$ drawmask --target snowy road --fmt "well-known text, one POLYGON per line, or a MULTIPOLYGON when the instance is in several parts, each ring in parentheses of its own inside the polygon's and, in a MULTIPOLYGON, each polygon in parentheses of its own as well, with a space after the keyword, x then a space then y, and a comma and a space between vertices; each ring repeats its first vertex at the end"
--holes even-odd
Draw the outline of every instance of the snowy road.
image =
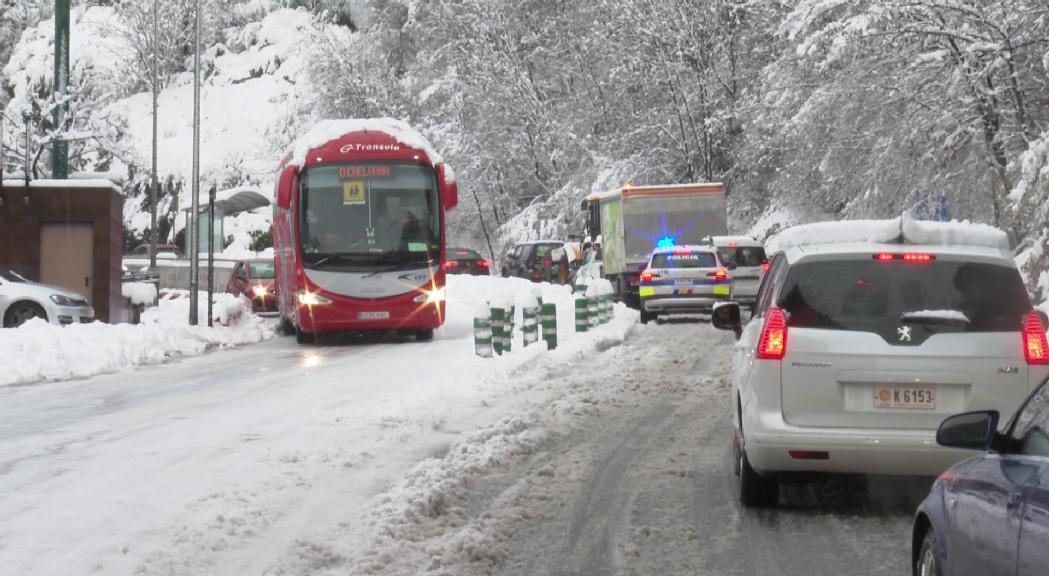
POLYGON ((0 565, 13 574, 802 574, 824 573, 897 574, 905 572, 909 518, 925 487, 919 482, 873 482, 871 491, 840 481, 822 488, 791 489, 783 510, 744 513, 736 503, 730 471, 727 360, 732 339, 703 323, 684 322, 635 327, 625 340, 612 329, 578 351, 544 355, 533 361, 505 359, 434 377, 433 369, 462 348, 463 340, 356 344, 300 348, 289 338, 90 380, 0 388, 0 565))

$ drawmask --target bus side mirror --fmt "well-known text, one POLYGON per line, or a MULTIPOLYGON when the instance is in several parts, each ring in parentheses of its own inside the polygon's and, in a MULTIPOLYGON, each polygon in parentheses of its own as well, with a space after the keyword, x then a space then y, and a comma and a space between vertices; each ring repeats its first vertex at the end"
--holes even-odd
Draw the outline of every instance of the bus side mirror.
POLYGON ((437 165, 437 175, 442 204, 445 210, 452 210, 458 203, 458 192, 456 176, 454 170, 444 162, 437 165))
POLYGON ((282 171, 278 180, 276 199, 277 206, 281 209, 286 210, 290 208, 293 188, 298 184, 298 168, 295 166, 287 166, 282 171))

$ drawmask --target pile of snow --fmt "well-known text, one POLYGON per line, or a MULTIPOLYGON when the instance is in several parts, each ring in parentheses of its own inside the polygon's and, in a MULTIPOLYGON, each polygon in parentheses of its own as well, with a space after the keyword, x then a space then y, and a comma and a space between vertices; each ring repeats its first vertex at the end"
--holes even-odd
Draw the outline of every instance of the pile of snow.
POLYGON ((771 251, 780 251, 799 246, 838 243, 896 243, 981 246, 1009 251, 1008 238, 1004 231, 987 225, 971 223, 967 221, 937 222, 915 220, 905 213, 902 217, 886 220, 849 220, 806 224, 792 227, 770 238, 767 243, 771 251))
POLYGON ((122 295, 130 300, 133 305, 149 306, 155 302, 157 298, 157 289, 155 284, 146 282, 128 282, 122 284, 122 295))
POLYGON ((442 158, 432 146, 426 138, 403 121, 391 118, 376 118, 372 119, 354 119, 324 120, 315 125, 294 143, 290 165, 301 166, 305 163, 309 150, 322 147, 328 143, 352 132, 365 131, 379 132, 387 135, 403 146, 421 151, 434 163, 441 162, 442 158))
POLYGON ((140 325, 95 323, 64 326, 52 325, 36 318, 18 328, 0 330, 0 358, 4 358, 5 369, 0 372, 0 385, 21 384, 43 381, 65 380, 130 369, 138 365, 160 363, 176 357, 198 355, 217 347, 223 348, 258 342, 273 337, 272 327, 251 313, 250 302, 228 294, 217 294, 214 301, 214 311, 217 324, 210 329, 207 325, 207 307, 206 292, 202 294, 198 326, 188 326, 189 298, 163 299, 158 307, 145 311, 140 325))

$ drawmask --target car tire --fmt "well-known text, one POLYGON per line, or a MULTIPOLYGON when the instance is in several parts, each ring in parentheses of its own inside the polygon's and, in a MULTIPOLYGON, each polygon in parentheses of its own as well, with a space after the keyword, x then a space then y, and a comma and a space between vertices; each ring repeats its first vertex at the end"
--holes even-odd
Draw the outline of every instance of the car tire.
POLYGON ((640 320, 642 324, 647 324, 651 321, 655 319, 655 315, 648 313, 643 308, 640 312, 640 320))
POLYGON ((434 336, 434 329, 429 329, 427 330, 419 330, 415 331, 415 337, 417 341, 429 341, 433 340, 434 336))
POLYGON ((12 328, 17 327, 29 320, 33 318, 40 318, 47 322, 49 320, 44 309, 39 305, 33 302, 17 302, 9 307, 4 317, 3 327, 8 328, 12 328))
POLYGON ((929 527, 923 539, 922 544, 915 563, 914 575, 919 576, 942 576, 942 569, 936 551, 938 547, 937 539, 933 529, 929 527))
POLYGON ((739 484, 740 500, 745 508, 766 508, 775 507, 779 500, 779 484, 776 480, 758 473, 750 466, 745 450, 741 449, 739 453, 739 484))
POLYGON ((504 267, 501 272, 502 277, 505 278, 509 278, 511 275, 509 269, 508 269, 504 267))
POLYGON ((295 334, 295 328, 293 324, 288 320, 285 317, 281 316, 279 322, 278 328, 281 333, 285 335, 290 335, 295 334))
POLYGON ((315 335, 311 333, 305 331, 301 329, 296 329, 295 332, 296 340, 298 344, 303 345, 311 344, 315 343, 315 335))

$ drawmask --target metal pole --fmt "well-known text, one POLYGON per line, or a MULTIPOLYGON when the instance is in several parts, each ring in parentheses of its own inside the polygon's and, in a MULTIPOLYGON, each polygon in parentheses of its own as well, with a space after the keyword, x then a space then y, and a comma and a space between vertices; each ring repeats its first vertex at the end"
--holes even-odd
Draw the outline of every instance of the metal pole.
POLYGON ((152 157, 150 198, 151 212, 151 222, 150 235, 151 239, 150 266, 150 271, 156 271, 156 256, 158 240, 157 236, 158 232, 157 219, 158 186, 157 173, 158 123, 157 119, 158 105, 158 54, 157 50, 158 38, 158 0, 153 1, 153 40, 152 101, 152 157))
POLYGON ((4 133, 5 115, 0 111, 0 202, 2 202, 3 182, 3 178, 6 171, 6 152, 3 137, 4 133))
POLYGON ((190 231, 192 235, 190 242, 191 251, 190 260, 191 275, 190 284, 190 325, 198 325, 198 320, 197 316, 199 296, 198 292, 199 284, 198 278, 199 268, 199 228, 198 224, 199 216, 199 171, 200 121, 200 0, 195 0, 194 23, 194 65, 193 138, 191 202, 191 220, 190 231))
POLYGON ((30 181, 30 155, 31 129, 32 115, 27 112, 24 116, 26 124, 26 138, 24 164, 24 177, 27 193, 30 181))
POLYGON ((66 101, 69 72, 70 44, 70 0, 55 0, 55 45, 54 68, 54 93, 57 100, 54 113, 56 136, 52 144, 52 178, 65 180, 68 176, 68 143, 62 138, 68 105, 66 101))
POLYGON ((209 201, 208 214, 209 214, 208 241, 208 326, 213 327, 213 306, 214 278, 214 244, 216 186, 213 184, 209 190, 209 201))

